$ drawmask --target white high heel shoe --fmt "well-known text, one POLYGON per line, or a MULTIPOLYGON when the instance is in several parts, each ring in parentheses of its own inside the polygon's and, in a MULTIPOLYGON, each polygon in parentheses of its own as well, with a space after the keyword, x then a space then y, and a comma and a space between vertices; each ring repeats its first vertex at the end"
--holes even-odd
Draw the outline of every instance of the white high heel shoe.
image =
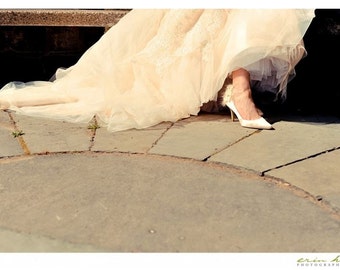
POLYGON ((222 105, 226 106, 230 109, 232 122, 233 120, 234 122, 234 113, 235 113, 242 127, 258 129, 265 129, 270 130, 268 129, 273 129, 272 125, 266 121, 263 117, 257 118, 259 119, 249 120, 243 119, 236 108, 234 103, 231 99, 232 94, 233 90, 233 86, 234 85, 230 84, 226 87, 226 90, 223 97, 222 105))

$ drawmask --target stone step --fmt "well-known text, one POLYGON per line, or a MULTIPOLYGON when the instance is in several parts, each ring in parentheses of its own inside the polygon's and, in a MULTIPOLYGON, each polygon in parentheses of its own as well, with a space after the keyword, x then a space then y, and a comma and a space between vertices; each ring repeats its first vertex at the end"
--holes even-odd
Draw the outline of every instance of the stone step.
POLYGON ((0 12, 0 26, 80 26, 89 27, 93 26, 100 27, 104 27, 111 26, 118 22, 118 21, 131 10, 125 9, 2 9, 0 12))

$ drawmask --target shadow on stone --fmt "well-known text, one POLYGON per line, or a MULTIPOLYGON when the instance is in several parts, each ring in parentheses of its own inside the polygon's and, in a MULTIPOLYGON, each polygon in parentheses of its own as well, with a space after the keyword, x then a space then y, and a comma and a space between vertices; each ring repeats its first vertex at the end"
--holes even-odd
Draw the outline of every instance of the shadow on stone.
POLYGON ((305 114, 314 113, 326 113, 340 116, 340 96, 339 73, 338 65, 340 61, 340 9, 315 9, 315 16, 304 38, 305 45, 308 55, 300 61, 296 68, 296 77, 290 83, 288 87, 288 98, 286 106, 292 110, 305 114))
POLYGON ((57 68, 62 67, 66 68, 76 63, 84 52, 98 40, 104 32, 104 27, 86 27, 40 26, 2 26, 0 34, 0 57, 3 68, 2 75, 0 79, 0 87, 11 81, 20 81, 25 82, 39 80, 49 80, 54 74, 57 68))

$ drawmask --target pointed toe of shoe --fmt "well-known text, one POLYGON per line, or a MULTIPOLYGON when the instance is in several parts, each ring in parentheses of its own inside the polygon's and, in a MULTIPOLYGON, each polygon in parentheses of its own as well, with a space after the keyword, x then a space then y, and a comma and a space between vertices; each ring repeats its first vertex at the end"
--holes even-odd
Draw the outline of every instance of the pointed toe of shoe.
POLYGON ((241 126, 249 128, 260 129, 264 129, 269 130, 274 129, 272 125, 266 121, 262 116, 261 118, 260 118, 253 120, 244 120, 244 118, 241 122, 241 126))

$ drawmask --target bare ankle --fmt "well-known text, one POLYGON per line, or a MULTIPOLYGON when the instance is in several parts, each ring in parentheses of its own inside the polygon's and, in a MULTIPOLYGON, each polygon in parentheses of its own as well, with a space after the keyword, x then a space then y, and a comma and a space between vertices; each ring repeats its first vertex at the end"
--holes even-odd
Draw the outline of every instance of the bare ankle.
POLYGON ((253 100, 251 90, 250 88, 245 89, 233 87, 233 93, 231 97, 231 99, 235 104, 235 105, 239 110, 240 114, 246 119, 250 120, 259 118, 260 116, 259 111, 256 106, 253 100))
POLYGON ((239 90, 237 91, 246 90, 250 90, 250 74, 244 69, 239 69, 232 72, 232 83, 235 89, 239 90))

